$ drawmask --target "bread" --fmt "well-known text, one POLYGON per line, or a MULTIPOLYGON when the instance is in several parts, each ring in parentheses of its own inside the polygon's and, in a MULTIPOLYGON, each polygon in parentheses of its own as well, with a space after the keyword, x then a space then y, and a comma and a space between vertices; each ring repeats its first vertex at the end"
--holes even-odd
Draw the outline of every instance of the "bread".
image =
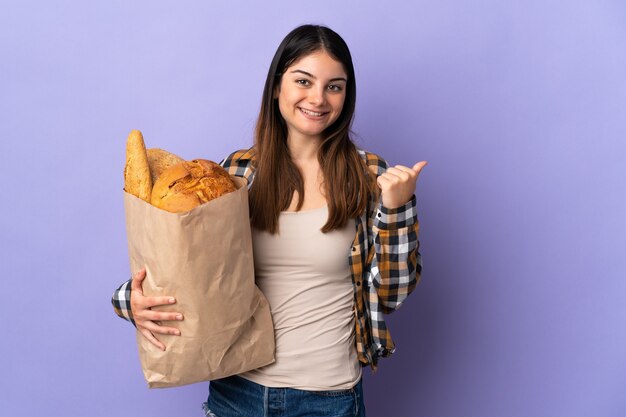
POLYGON ((226 170, 214 162, 202 159, 196 159, 177 164, 165 170, 159 177, 155 183, 152 192, 151 204, 166 211, 178 213, 192 210, 199 205, 236 190, 235 185, 226 170))
POLYGON ((152 183, 150 175, 147 153, 141 132, 137 130, 132 130, 127 138, 126 149, 126 162, 124 170, 124 190, 129 193, 149 203, 151 198, 152 183))
POLYGON ((155 184, 157 179, 162 173, 164 171, 170 167, 176 164, 183 162, 184 160, 176 155, 168 152, 164 150, 157 148, 151 148, 147 149, 147 153, 149 168, 152 184, 155 184))

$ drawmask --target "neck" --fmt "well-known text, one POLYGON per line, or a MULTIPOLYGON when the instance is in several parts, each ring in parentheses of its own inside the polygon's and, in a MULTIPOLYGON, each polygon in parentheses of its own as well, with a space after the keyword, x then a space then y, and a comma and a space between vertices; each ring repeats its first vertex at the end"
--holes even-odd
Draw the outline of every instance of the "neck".
POLYGON ((321 145, 322 141, 321 137, 313 138, 294 135, 289 135, 287 139, 287 144, 290 154, 294 161, 305 162, 315 160, 317 160, 317 156, 319 148, 321 145))

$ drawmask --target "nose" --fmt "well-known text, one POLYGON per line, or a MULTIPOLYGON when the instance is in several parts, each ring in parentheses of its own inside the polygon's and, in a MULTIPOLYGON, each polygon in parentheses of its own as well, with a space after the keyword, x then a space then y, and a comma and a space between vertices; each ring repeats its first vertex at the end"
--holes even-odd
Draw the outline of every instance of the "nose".
POLYGON ((326 100, 325 89, 323 86, 316 86, 310 89, 309 92, 308 100, 310 104, 318 107, 324 105, 326 100))

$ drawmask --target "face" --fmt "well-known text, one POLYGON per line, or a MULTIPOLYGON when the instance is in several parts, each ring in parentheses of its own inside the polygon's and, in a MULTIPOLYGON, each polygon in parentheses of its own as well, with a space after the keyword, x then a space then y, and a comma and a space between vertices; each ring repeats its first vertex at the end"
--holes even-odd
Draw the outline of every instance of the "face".
POLYGON ((341 113, 346 95, 347 76, 342 63, 332 58, 326 51, 318 51, 300 58, 286 69, 282 77, 279 89, 275 94, 278 99, 280 112, 287 125, 289 138, 320 139, 323 131, 335 122, 341 113))

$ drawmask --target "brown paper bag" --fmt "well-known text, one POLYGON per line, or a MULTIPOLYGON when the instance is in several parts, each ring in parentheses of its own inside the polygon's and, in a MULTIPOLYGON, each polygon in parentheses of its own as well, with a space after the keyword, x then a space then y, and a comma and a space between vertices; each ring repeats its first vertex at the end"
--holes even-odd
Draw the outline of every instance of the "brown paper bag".
POLYGON ((177 301, 174 305, 154 307, 160 311, 179 311, 185 316, 183 321, 172 321, 165 324, 179 329, 182 336, 156 335, 167 346, 165 351, 159 350, 137 331, 136 337, 144 376, 150 388, 178 386, 225 377, 269 364, 274 362, 275 345, 273 324, 267 300, 255 284, 251 233, 250 229, 246 179, 232 176, 238 190, 199 206, 186 213, 172 213, 159 209, 124 191, 124 199, 131 271, 135 272, 146 265, 147 276, 143 283, 143 295, 152 296, 166 295, 175 297, 177 301))

